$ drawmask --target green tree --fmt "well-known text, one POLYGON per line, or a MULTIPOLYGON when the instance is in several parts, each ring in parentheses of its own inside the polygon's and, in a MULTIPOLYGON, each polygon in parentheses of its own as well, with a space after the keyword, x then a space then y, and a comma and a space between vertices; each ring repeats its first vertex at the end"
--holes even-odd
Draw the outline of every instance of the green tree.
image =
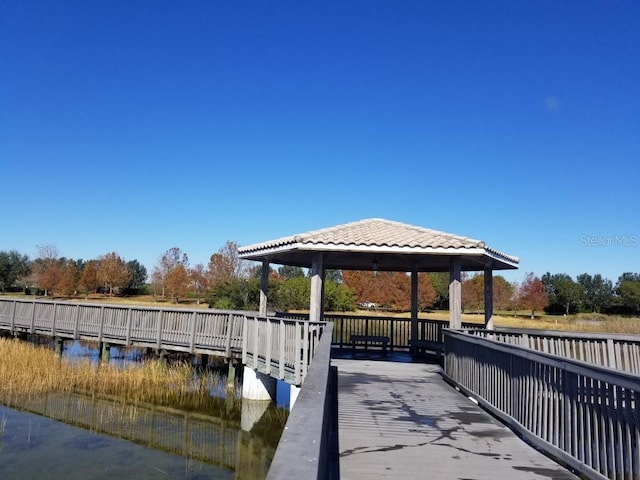
POLYGON ((129 283, 124 289, 124 293, 130 295, 137 295, 145 293, 147 286, 146 284, 147 280, 147 271, 145 267, 136 260, 131 260, 126 263, 131 275, 129 283))
POLYGON ((10 288, 15 287, 18 279, 25 277, 30 273, 30 263, 29 259, 26 255, 22 255, 14 249, 9 251, 0 251, 0 291, 5 291, 10 288))
POLYGON ((220 282, 213 287, 206 296, 206 300, 210 308, 229 310, 257 310, 257 297, 259 290, 259 283, 254 279, 253 281, 245 278, 235 278, 220 282))
POLYGON ((616 288, 616 292, 620 298, 623 305, 628 308, 632 314, 636 314, 640 313, 640 274, 636 273, 627 272, 619 277, 616 288))
POLYGON ((574 281, 569 275, 562 273, 551 275, 548 271, 541 279, 547 293, 548 301, 546 311, 550 313, 563 313, 567 315, 577 310, 583 298, 584 294, 582 286, 574 281))
POLYGON ((614 291, 612 283, 610 280, 603 278, 599 273, 592 276, 586 273, 584 273, 577 276, 577 282, 582 288, 584 292, 584 304, 585 308, 592 312, 598 312, 612 304, 614 291))
POLYGON ((296 266, 284 265, 278 268, 277 272, 280 277, 285 280, 298 277, 304 277, 305 275, 304 270, 300 267, 296 266))
POLYGON ((427 274, 431 281, 432 286, 435 292, 436 296, 434 304, 435 308, 448 310, 449 294, 449 272, 429 272, 427 274))
POLYGON ((324 287, 324 307, 325 311, 354 311, 357 303, 355 292, 350 288, 342 283, 338 283, 332 280, 325 280, 324 287))
POLYGON ((308 309, 310 304, 310 279, 307 277, 294 277, 287 280, 282 280, 276 283, 275 308, 283 310, 299 310, 308 309))

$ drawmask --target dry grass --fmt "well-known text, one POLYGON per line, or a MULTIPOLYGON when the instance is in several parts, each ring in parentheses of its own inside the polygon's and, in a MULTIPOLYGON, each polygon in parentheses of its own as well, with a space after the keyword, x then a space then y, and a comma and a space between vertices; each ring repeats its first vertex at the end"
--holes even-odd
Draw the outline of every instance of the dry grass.
POLYGON ((51 350, 20 341, 9 339, 0 339, 0 402, 8 405, 17 404, 22 400, 48 393, 76 392, 98 396, 116 396, 128 402, 137 403, 147 403, 188 410, 207 410, 211 400, 210 388, 221 380, 218 375, 203 373, 199 380, 194 380, 193 368, 187 363, 164 365, 156 361, 120 366, 109 364, 102 364, 98 367, 90 361, 77 361, 59 357, 51 350))

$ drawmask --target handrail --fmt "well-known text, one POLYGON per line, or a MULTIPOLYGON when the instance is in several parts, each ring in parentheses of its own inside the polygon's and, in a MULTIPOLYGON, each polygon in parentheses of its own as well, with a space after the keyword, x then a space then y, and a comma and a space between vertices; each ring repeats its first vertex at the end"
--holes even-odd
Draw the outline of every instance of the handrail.
POLYGON ((302 384, 324 323, 259 317, 255 312, 202 309, 165 308, 135 305, 121 305, 59 301, 11 299, 0 298, 0 328, 14 335, 24 333, 47 335, 61 338, 90 340, 111 344, 199 354, 217 355, 228 359, 242 356, 243 362, 253 368, 296 385, 302 384))
POLYGON ((445 330, 445 345, 444 377, 508 424, 530 442, 589 478, 600 479, 638 478, 640 474, 640 413, 637 408, 640 398, 640 376, 491 339, 478 336, 477 332, 445 330))
POLYGON ((327 323, 320 332, 320 337, 306 377, 294 406, 290 413, 266 480, 301 479, 331 480, 339 478, 337 406, 337 368, 330 366, 332 323, 327 323))
POLYGON ((492 339, 504 343, 513 344, 543 352, 583 361, 589 363, 626 371, 630 373, 640 374, 640 336, 632 335, 584 333, 543 331, 528 329, 515 329, 501 328, 496 330, 475 329, 470 332, 474 335, 492 339))

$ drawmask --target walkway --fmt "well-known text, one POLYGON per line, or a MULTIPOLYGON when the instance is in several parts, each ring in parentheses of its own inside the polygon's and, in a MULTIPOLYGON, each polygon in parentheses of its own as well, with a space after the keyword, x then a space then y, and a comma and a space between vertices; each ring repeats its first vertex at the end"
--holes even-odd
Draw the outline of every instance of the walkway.
POLYGON ((341 480, 402 479, 436 479, 440 480, 497 479, 522 480, 551 479, 574 479, 579 478, 525 443, 506 427, 445 382, 440 375, 441 367, 433 364, 365 360, 333 359, 332 363, 339 368, 339 440, 341 480))

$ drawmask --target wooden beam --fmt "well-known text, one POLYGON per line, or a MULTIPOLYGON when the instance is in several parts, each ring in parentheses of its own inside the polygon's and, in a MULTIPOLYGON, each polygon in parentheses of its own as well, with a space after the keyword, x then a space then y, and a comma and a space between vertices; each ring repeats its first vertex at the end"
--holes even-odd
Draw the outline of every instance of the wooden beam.
POLYGON ((485 321, 485 328, 490 330, 494 330, 493 315, 493 282, 492 269, 486 268, 484 271, 484 299, 485 321))
POLYGON ((449 295, 449 308, 450 314, 449 327, 453 329, 461 329, 461 315, 462 311, 461 304, 461 263, 460 258, 456 256, 452 256, 450 259, 450 272, 449 295))

